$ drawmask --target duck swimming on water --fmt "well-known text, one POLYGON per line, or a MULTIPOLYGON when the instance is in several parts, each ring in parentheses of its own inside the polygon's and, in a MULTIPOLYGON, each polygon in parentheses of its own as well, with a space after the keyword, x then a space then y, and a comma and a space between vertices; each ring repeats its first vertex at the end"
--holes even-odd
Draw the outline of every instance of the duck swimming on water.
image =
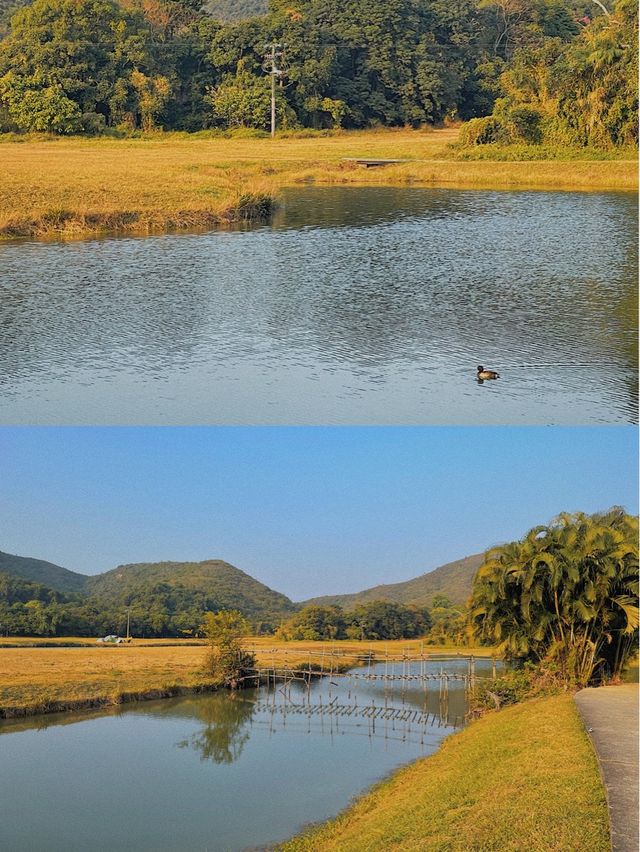
POLYGON ((485 380, 491 380, 501 378, 497 372, 491 370, 487 370, 481 365, 477 367, 477 379, 482 381, 485 380))

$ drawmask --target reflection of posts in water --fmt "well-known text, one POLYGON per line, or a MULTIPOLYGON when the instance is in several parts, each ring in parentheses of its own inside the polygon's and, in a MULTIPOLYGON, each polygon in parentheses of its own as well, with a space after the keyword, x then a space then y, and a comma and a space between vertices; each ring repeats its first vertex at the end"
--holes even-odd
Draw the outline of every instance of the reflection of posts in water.
POLYGON ((461 717, 451 705, 450 694, 451 682, 460 683, 463 689, 454 691, 454 707, 463 696, 468 697, 476 683, 476 660, 471 654, 465 658, 457 654, 451 661, 466 663, 466 670, 447 670, 445 666, 449 658, 426 653, 422 642, 418 653, 412 655, 408 646, 399 653, 390 653, 387 646, 377 657, 372 647, 360 656, 361 668, 348 671, 341 670, 345 655, 334 647, 308 651, 308 661, 301 665, 290 662, 287 649, 283 649, 279 655, 272 648, 272 666, 267 669, 256 669, 253 676, 273 687, 268 696, 275 703, 277 695, 290 702, 297 682, 301 685, 298 699, 310 704, 312 700, 312 684, 317 678, 325 684, 324 700, 331 702, 338 699, 358 704, 357 683, 371 683, 375 693, 378 683, 383 688, 379 690, 380 698, 386 707, 395 700, 405 705, 420 706, 424 711, 430 706, 444 717, 452 712, 461 717), (438 683, 438 693, 428 687, 438 683), (344 692, 339 688, 344 681, 346 688, 344 692), (281 661, 280 667, 276 663, 277 655, 281 661))
POLYGON ((272 733, 279 726, 286 728, 298 721, 302 722, 306 733, 316 733, 329 736, 332 740, 334 734, 343 733, 366 736, 370 739, 383 739, 424 744, 429 727, 458 726, 460 716, 451 722, 445 714, 398 707, 387 707, 376 705, 373 699, 370 705, 340 704, 334 699, 330 704, 323 704, 320 699, 317 704, 295 704, 287 702, 274 704, 268 701, 258 702, 255 707, 256 713, 254 724, 266 724, 272 733), (264 713, 268 719, 261 718, 264 713), (316 719, 316 725, 311 724, 316 719))

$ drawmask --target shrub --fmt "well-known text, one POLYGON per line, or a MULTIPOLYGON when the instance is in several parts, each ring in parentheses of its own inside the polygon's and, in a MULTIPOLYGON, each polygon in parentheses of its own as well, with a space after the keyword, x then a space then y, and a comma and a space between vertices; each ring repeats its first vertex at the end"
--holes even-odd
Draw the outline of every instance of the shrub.
POLYGON ((468 146, 509 142, 504 126, 493 115, 480 118, 474 118, 462 125, 460 132, 459 139, 460 144, 464 146, 468 146))
POLYGON ((242 639, 250 630, 249 624, 240 612, 232 610, 206 614, 203 629, 210 646, 205 663, 207 674, 211 675, 217 683, 232 689, 242 686, 255 667, 255 656, 242 648, 242 639))

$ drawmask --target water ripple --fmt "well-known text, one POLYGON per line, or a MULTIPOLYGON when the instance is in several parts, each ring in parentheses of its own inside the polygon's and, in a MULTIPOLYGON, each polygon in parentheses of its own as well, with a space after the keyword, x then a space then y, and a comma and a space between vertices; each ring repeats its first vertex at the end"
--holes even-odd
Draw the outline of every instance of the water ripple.
POLYGON ((380 188, 307 188, 288 192, 285 205, 271 225, 243 231, 65 242, 17 242, 0 247, 0 423, 637 423, 637 221, 634 195, 622 193, 499 192, 380 188), (500 370, 500 383, 475 384, 477 362, 500 370))

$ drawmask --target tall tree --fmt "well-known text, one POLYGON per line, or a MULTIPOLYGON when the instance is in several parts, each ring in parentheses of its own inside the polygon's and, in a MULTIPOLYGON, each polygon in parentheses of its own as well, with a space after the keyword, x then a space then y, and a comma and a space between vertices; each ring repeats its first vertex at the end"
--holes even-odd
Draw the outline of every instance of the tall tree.
POLYGON ((638 639, 638 521, 618 508, 589 516, 581 513, 561 515, 548 526, 534 527, 523 539, 489 551, 475 578, 471 604, 471 618, 478 638, 497 643, 505 654, 512 659, 544 661, 556 665, 567 681, 584 685, 598 675, 618 677, 638 639))

